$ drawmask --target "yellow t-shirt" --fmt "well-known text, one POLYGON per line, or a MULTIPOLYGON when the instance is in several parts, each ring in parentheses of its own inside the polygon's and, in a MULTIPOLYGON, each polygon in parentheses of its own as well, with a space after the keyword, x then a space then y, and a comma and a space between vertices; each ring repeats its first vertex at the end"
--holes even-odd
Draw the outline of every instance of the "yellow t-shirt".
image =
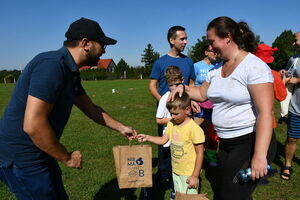
POLYGON ((173 172, 179 175, 186 176, 191 176, 194 170, 196 155, 194 144, 204 143, 205 139, 204 133, 202 129, 192 119, 183 126, 179 126, 170 122, 167 124, 166 133, 169 137, 169 141, 171 142, 170 149, 171 147, 172 166, 173 172))

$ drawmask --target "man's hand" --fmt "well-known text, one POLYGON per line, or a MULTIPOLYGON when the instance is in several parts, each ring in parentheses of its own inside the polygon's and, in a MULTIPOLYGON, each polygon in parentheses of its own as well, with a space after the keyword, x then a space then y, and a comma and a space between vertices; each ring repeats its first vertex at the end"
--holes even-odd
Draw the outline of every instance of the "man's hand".
POLYGON ((63 162, 67 167, 81 169, 82 167, 82 163, 83 159, 81 154, 80 151, 75 151, 71 153, 70 158, 68 161, 64 162, 63 162))
POLYGON ((131 127, 127 126, 124 126, 120 131, 121 135, 125 136, 126 137, 130 140, 135 139, 137 135, 137 131, 131 127))
POLYGON ((186 183, 188 184, 188 188, 194 188, 194 189, 198 188, 199 184, 199 178, 194 176, 191 176, 187 178, 186 183))

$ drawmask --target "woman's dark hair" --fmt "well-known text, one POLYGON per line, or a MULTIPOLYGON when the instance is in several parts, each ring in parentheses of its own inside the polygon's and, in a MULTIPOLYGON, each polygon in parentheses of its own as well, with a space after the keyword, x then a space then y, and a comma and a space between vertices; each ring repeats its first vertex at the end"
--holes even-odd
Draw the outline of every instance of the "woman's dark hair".
POLYGON ((256 46, 254 33, 251 31, 247 23, 242 21, 238 23, 237 23, 232 19, 228 17, 224 16, 222 16, 216 18, 209 23, 207 27, 207 31, 212 28, 215 28, 215 32, 217 36, 221 38, 225 38, 230 33, 232 40, 237 44, 239 48, 243 49, 246 51, 250 52, 254 52, 256 46))

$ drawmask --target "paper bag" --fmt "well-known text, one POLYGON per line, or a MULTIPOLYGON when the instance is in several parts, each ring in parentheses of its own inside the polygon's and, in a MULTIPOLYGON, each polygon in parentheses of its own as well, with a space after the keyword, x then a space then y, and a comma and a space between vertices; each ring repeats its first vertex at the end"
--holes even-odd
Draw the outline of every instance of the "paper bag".
POLYGON ((175 200, 209 200, 206 196, 206 194, 186 194, 178 192, 176 192, 175 196, 175 200))
POLYGON ((127 188, 151 187, 152 187, 152 147, 149 145, 129 145, 127 146, 117 146, 113 147, 113 152, 115 164, 118 183, 120 189, 127 188))

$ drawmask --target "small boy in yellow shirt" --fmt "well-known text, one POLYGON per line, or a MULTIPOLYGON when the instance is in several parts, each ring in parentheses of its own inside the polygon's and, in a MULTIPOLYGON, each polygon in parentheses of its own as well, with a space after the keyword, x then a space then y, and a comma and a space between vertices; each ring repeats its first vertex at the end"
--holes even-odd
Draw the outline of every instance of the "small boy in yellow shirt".
POLYGON ((175 191, 183 193, 194 194, 198 194, 199 182, 199 176, 203 161, 204 151, 204 146, 205 138, 203 130, 189 117, 191 110, 191 101, 187 93, 183 93, 181 97, 177 94, 172 102, 167 102, 167 107, 170 112, 172 118, 170 122, 168 122, 167 127, 165 133, 162 137, 158 136, 154 136, 143 134, 139 134, 137 137, 139 142, 143 142, 147 141, 159 145, 163 145, 170 141, 171 152, 172 162, 173 179, 175 191))

